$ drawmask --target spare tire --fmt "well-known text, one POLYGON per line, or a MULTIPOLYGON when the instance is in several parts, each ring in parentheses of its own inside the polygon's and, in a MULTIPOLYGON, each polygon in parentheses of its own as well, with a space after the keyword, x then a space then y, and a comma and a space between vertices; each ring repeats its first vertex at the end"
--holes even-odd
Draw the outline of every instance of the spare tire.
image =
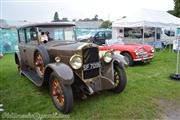
POLYGON ((50 59, 47 51, 44 47, 40 45, 41 46, 38 46, 34 53, 34 66, 37 73, 39 77, 42 77, 40 78, 44 77, 45 67, 50 61, 50 59))

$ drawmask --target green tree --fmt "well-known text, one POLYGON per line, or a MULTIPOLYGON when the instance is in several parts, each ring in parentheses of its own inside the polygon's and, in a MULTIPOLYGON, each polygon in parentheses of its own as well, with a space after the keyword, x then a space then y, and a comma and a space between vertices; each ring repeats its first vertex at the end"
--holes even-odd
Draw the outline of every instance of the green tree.
POLYGON ((94 16, 95 17, 90 20, 94 21, 98 21, 99 19, 98 20, 98 15, 97 14, 94 16))
POLYGON ((76 22, 76 19, 71 20, 74 22, 76 22))
POLYGON ((60 22, 59 15, 58 17, 58 12, 55 12, 54 16, 54 20, 51 22, 60 22))
POLYGON ((178 17, 180 17, 180 0, 174 0, 174 5, 175 3, 174 10, 174 15, 178 17))
POLYGON ((111 28, 111 24, 112 25, 110 21, 106 20, 108 21, 103 21, 100 27, 103 28, 111 28))
POLYGON ((176 16, 176 17, 180 17, 180 0, 174 0, 174 10, 172 10, 166 11, 169 13, 176 16))
POLYGON ((62 17, 62 20, 59 20, 63 22, 68 22, 69 21, 68 18, 64 17, 63 19, 62 17))

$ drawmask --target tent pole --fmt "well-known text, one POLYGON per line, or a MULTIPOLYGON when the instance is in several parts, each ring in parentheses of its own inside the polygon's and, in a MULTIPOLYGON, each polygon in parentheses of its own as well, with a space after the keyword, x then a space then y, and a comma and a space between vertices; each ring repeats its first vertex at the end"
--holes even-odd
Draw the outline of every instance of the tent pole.
POLYGON ((155 27, 155 43, 157 40, 157 27, 155 27))
POLYGON ((170 77, 171 79, 176 80, 180 80, 179 67, 179 60, 180 48, 179 50, 180 46, 180 42, 179 44, 180 36, 180 35, 178 35, 176 41, 177 39, 177 58, 176 69, 176 73, 175 74, 171 74, 170 77))
POLYGON ((179 56, 180 48, 179 50, 180 45, 179 40, 180 42, 180 37, 178 35, 177 40, 177 59, 176 72, 177 76, 179 73, 179 56))
POLYGON ((145 29, 143 25, 143 27, 143 45, 144 43, 144 31, 145 29))

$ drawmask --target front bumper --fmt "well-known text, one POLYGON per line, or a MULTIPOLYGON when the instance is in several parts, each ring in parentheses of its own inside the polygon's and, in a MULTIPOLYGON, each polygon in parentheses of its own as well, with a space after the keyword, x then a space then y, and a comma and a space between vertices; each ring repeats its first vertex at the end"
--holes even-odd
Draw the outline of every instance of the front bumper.
POLYGON ((134 59, 132 60, 135 61, 142 61, 149 60, 153 59, 153 56, 149 56, 151 57, 145 57, 134 59))

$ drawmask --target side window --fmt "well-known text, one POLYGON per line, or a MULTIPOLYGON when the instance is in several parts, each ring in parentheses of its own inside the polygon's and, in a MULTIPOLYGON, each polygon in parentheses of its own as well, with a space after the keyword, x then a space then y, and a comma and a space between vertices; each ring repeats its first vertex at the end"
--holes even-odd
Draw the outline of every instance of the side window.
POLYGON ((103 32, 98 32, 96 36, 96 40, 95 38, 94 43, 98 45, 102 45, 105 44, 105 33, 103 32))
POLYGON ((19 31, 18 29, 19 39, 20 44, 21 43, 25 43, 25 33, 24 29, 20 29, 19 31))
POLYGON ((164 30, 164 32, 167 36, 171 37, 169 36, 175 36, 175 32, 170 30, 164 30))
POLYGON ((26 32, 27 44, 31 44, 39 42, 38 41, 38 35, 35 28, 26 28, 26 32))
POLYGON ((97 32, 99 33, 95 36, 102 39, 103 38, 105 38, 104 33, 105 32, 97 32))
POLYGON ((107 39, 111 39, 112 37, 112 36, 111 32, 105 32, 105 38, 107 39))
POLYGON ((65 38, 64 39, 64 35, 63 31, 64 33, 63 29, 56 29, 54 32, 54 36, 55 40, 64 40, 65 38))

